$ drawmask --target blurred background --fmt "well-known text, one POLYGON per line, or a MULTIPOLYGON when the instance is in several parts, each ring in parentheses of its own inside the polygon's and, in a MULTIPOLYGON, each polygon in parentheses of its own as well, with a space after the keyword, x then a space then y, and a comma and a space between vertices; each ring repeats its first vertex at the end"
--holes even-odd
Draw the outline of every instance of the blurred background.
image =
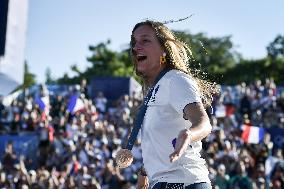
POLYGON ((140 143, 139 138, 132 151, 136 161, 126 169, 118 169, 113 160, 116 153, 126 141, 133 124, 134 114, 142 99, 140 79, 134 74, 129 54, 129 42, 132 29, 135 24, 148 18, 163 22, 189 17, 186 21, 168 23, 168 27, 176 32, 177 36, 187 42, 192 49, 194 58, 190 63, 190 68, 199 70, 200 77, 220 84, 221 93, 215 96, 212 106, 207 111, 213 127, 212 133, 203 140, 202 156, 207 162, 213 187, 221 189, 238 188, 284 188, 284 162, 283 158, 284 136, 284 39, 283 10, 284 2, 277 0, 262 2, 254 0, 248 2, 243 0, 232 2, 221 0, 217 2, 206 0, 201 1, 183 0, 172 2, 146 0, 141 2, 108 0, 104 1, 88 0, 83 1, 53 0, 46 1, 30 0, 0 0, 0 7, 0 188, 77 188, 130 189, 135 188, 137 180, 137 170, 142 166, 140 143))

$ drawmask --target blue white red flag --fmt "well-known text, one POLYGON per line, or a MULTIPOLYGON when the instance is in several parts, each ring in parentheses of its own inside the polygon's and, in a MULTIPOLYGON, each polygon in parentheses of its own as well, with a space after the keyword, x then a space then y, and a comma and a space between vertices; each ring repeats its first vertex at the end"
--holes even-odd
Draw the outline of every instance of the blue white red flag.
POLYGON ((263 141, 264 136, 265 132, 266 131, 262 128, 254 126, 244 125, 243 124, 242 140, 243 138, 244 142, 250 143, 257 144, 263 141))
POLYGON ((41 97, 37 97, 35 100, 35 103, 39 105, 40 110, 45 111, 45 112, 49 110, 49 96, 45 96, 41 97))
POLYGON ((78 111, 83 110, 85 106, 84 107, 84 103, 82 99, 80 99, 78 95, 72 95, 70 99, 69 100, 68 106, 67 109, 69 112, 73 114, 77 112, 78 111))

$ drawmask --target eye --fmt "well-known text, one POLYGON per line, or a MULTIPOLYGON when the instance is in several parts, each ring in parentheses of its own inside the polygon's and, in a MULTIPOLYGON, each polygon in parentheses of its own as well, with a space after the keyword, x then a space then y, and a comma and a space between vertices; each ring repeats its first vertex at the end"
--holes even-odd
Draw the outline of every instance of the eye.
POLYGON ((150 42, 150 40, 146 39, 144 39, 142 40, 143 44, 144 44, 148 42, 150 42))

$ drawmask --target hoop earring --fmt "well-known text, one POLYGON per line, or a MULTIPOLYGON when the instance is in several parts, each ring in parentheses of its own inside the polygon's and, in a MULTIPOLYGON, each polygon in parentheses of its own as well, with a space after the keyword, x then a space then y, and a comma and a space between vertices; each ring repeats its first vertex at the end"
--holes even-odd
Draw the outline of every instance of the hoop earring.
POLYGON ((161 57, 160 55, 160 62, 161 64, 165 64, 166 62, 166 55, 165 51, 161 57))

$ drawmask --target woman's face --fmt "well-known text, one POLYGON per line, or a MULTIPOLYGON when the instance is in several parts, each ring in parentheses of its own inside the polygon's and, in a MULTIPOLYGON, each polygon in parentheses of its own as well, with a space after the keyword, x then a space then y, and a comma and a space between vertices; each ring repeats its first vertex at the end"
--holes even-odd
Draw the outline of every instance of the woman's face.
POLYGON ((156 77, 159 72, 163 68, 160 62, 160 56, 162 56, 164 51, 163 51, 157 38, 154 30, 148 25, 142 25, 137 28, 133 33, 132 38, 132 48, 134 64, 137 74, 146 77, 156 77))

